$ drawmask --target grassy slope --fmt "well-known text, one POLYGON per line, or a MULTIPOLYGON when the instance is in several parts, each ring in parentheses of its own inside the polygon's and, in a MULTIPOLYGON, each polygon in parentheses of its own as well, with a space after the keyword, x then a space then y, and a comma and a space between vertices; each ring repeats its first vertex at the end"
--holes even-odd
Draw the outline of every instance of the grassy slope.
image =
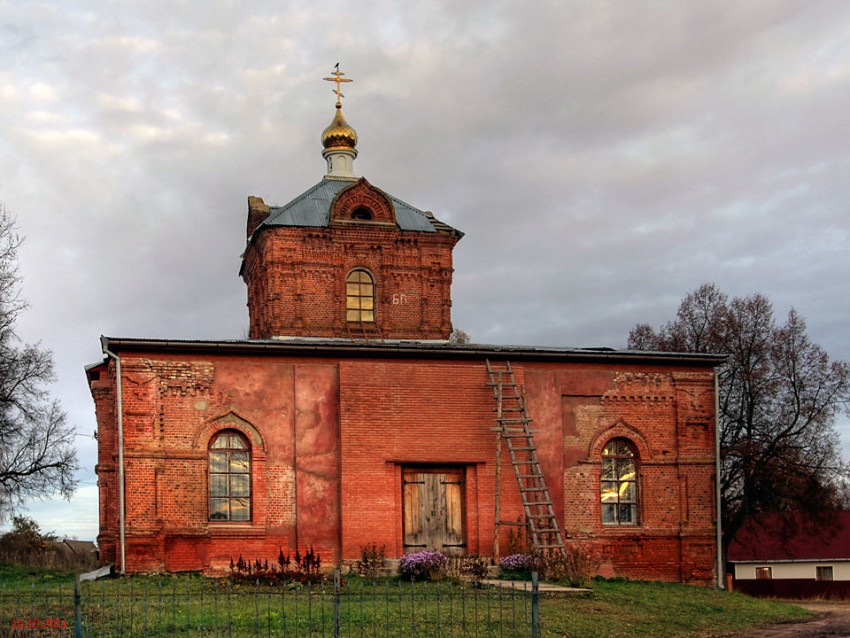
POLYGON ((812 613, 797 606, 704 588, 661 583, 618 581, 601 581, 594 584, 593 595, 581 598, 561 598, 544 600, 541 606, 544 636, 568 636, 572 638, 604 638, 712 636, 782 622, 805 620, 812 613))

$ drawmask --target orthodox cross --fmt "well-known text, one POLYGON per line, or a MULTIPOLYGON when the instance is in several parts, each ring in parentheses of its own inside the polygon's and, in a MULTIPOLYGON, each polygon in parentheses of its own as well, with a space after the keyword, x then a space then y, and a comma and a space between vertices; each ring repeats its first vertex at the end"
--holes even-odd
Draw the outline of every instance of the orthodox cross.
POLYGON ((334 91, 337 96, 337 101, 336 105, 339 109, 341 106, 341 98, 345 96, 341 92, 341 83, 348 82, 353 82, 353 80, 342 77, 344 73, 340 72, 339 67, 339 63, 336 63, 331 77, 322 78, 326 81, 336 82, 336 88, 334 91))

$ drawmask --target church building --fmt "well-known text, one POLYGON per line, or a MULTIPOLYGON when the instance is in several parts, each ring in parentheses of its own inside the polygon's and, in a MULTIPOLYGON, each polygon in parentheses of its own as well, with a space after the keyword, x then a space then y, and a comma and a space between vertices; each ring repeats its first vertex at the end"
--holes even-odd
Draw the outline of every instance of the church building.
POLYGON ((247 240, 239 273, 246 284, 250 323, 249 338, 217 341, 101 337, 104 360, 86 368, 97 416, 101 556, 125 571, 223 571, 239 557, 273 561, 279 554, 314 547, 326 565, 354 563, 368 544, 383 547, 389 559, 425 549, 497 559, 524 538, 525 549, 557 554, 577 543, 597 558, 601 575, 712 585, 718 578, 718 530, 715 368, 723 361, 716 355, 653 353, 590 348, 522 347, 457 343, 452 337, 452 251, 464 233, 355 175, 357 134, 342 115, 340 84, 349 80, 336 70, 336 113, 321 137, 327 169, 323 179, 284 205, 268 205, 260 197, 248 197, 247 240))

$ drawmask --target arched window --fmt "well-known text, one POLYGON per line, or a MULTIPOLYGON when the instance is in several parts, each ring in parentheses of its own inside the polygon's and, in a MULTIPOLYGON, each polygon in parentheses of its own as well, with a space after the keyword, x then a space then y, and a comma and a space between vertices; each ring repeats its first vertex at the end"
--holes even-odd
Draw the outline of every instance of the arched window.
POLYGON ((251 521, 251 481, 250 446, 242 434, 232 430, 224 430, 215 435, 210 443, 209 456, 209 475, 210 479, 209 500, 209 518, 214 521, 251 521))
POLYGON ((346 280, 346 319, 350 322, 375 322, 375 305, 374 301, 375 287, 373 278, 367 271, 360 269, 354 269, 348 276, 346 280))
POLYGON ((615 438, 608 442, 602 451, 601 468, 601 507, 603 524, 616 525, 638 525, 638 477, 637 458, 633 445, 625 438, 615 438))

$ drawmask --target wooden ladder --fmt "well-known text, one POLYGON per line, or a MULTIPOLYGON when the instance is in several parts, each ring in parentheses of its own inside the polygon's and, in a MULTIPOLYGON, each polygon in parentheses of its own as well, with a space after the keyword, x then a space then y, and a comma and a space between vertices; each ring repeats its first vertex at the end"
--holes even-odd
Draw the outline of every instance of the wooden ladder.
POLYGON ((533 438, 533 432, 529 426, 532 421, 528 416, 524 396, 524 388, 517 384, 510 362, 493 365, 486 359, 486 366, 490 381, 487 385, 492 387, 496 404, 495 408, 497 425, 494 429, 499 433, 500 440, 505 441, 518 484, 533 549, 536 553, 547 555, 556 554, 565 555, 562 536, 541 468, 533 438))

